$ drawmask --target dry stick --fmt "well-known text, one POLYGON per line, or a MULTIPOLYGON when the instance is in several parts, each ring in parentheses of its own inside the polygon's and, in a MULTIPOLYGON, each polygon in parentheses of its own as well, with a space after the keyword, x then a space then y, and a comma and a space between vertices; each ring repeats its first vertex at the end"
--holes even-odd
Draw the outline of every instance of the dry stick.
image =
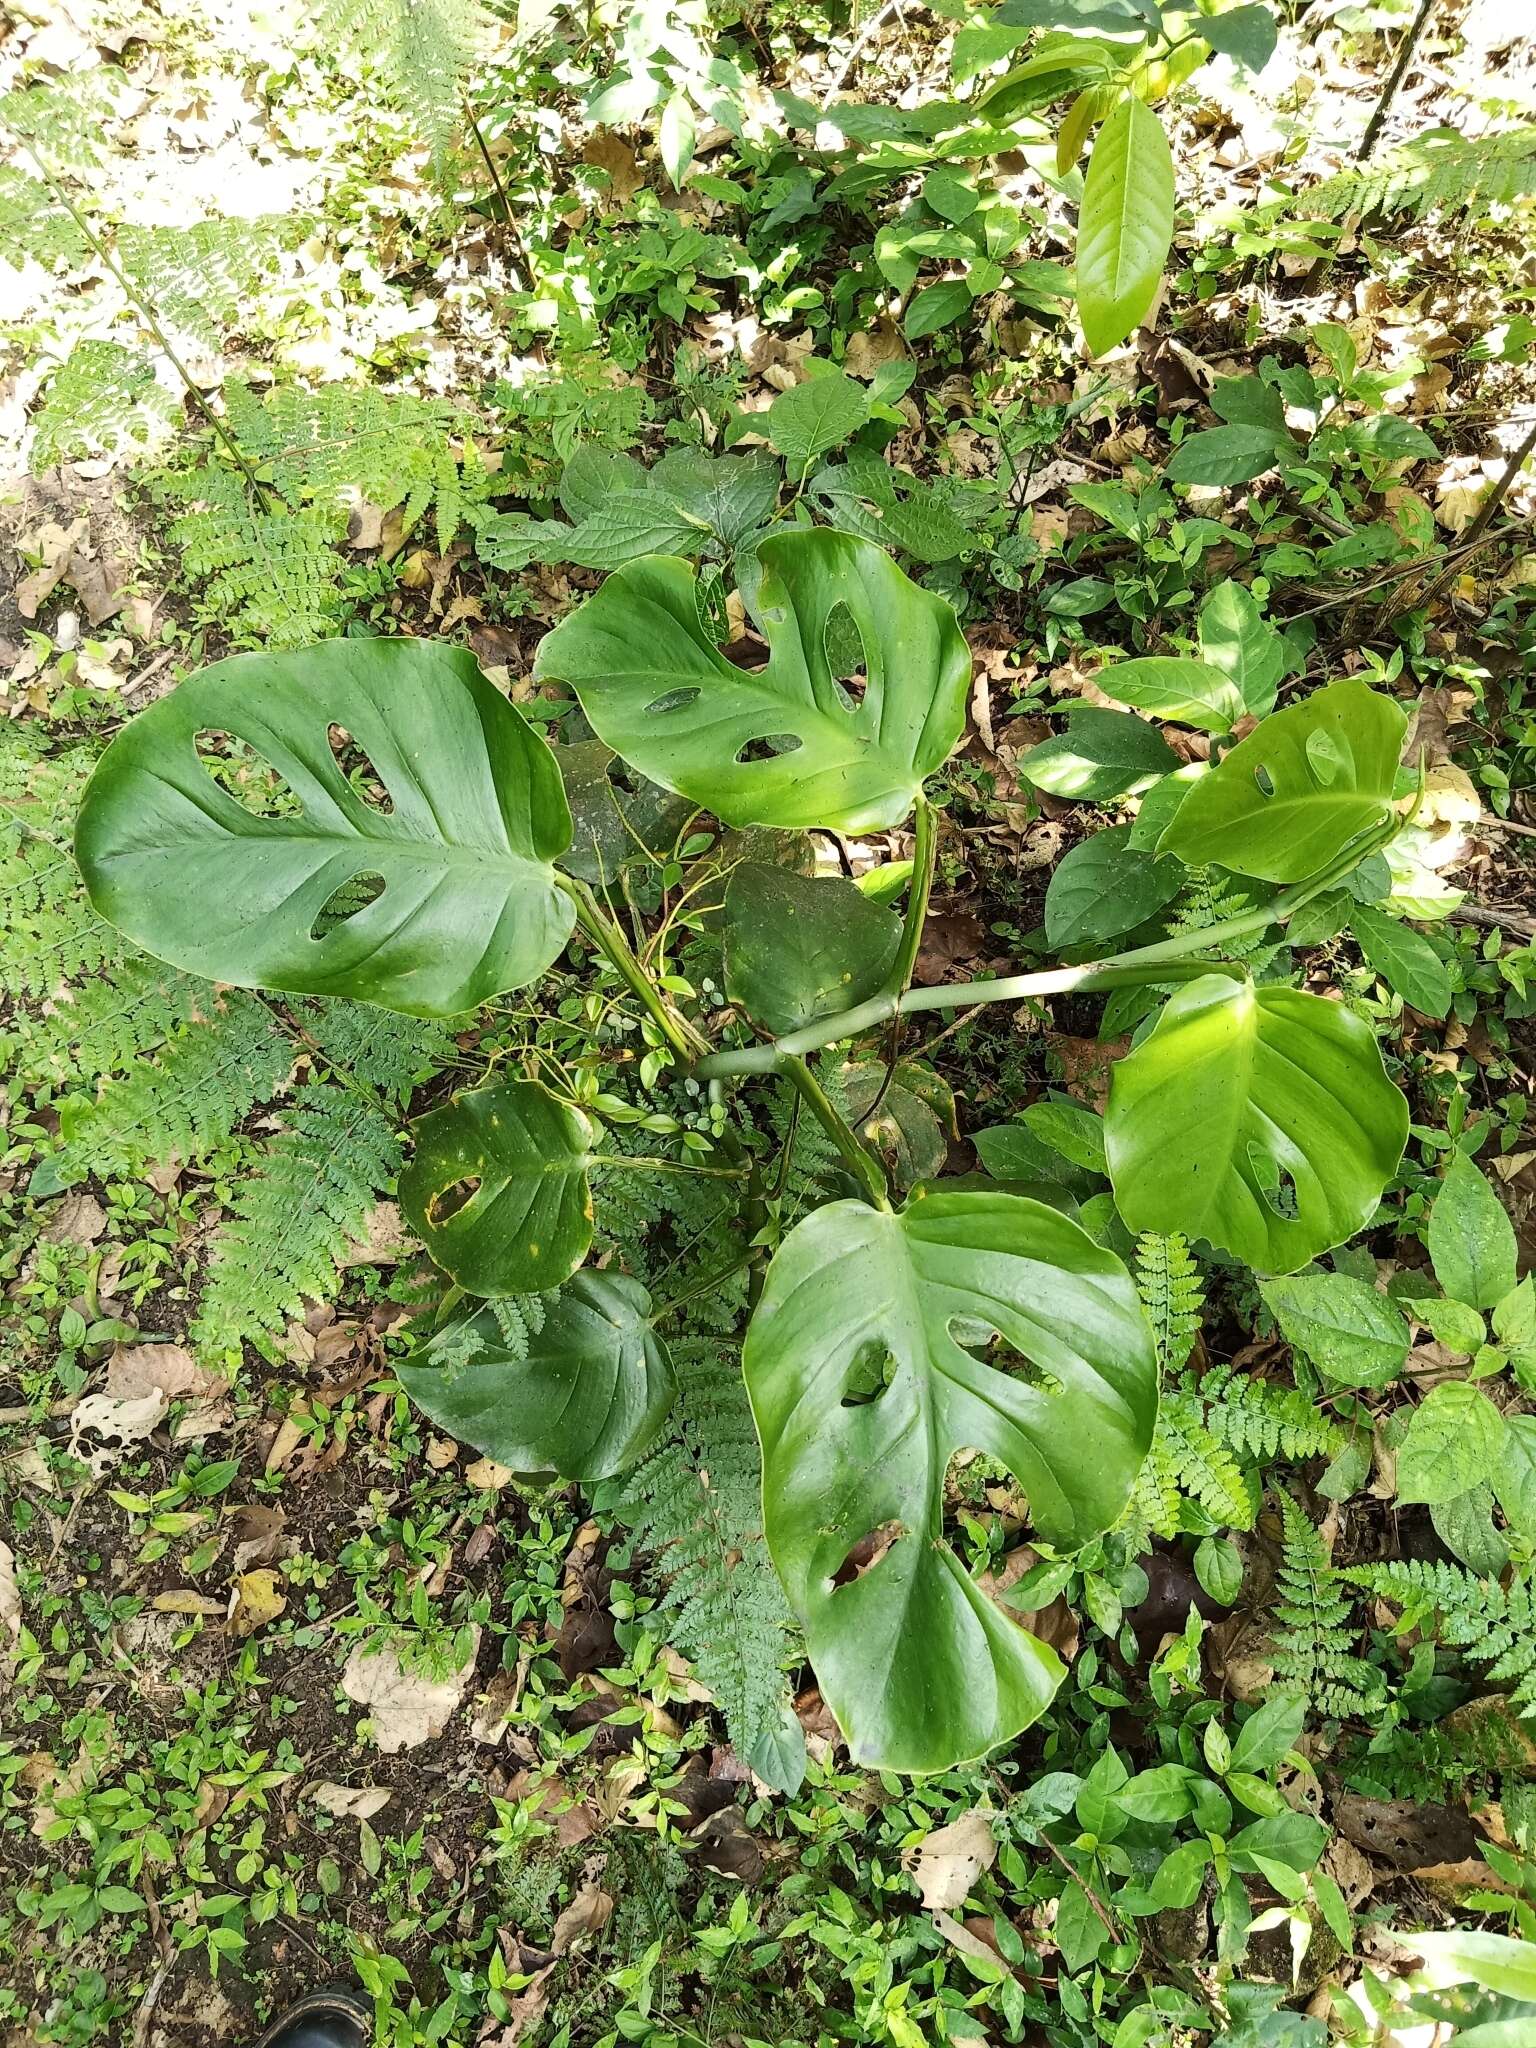
MULTIPOLYGON (((1453 559, 1446 562, 1440 572, 1415 600, 1415 609, 1427 608, 1451 580, 1460 556, 1477 548, 1481 545, 1499 507, 1536 446, 1536 416, 1519 447, 1506 463, 1503 473, 1469 528, 1453 559)), ((1386 625, 1401 607, 1399 603, 1393 603, 1384 608, 1380 624, 1386 625)))
POLYGON ((1388 111, 1412 59, 1418 42, 1433 6, 1433 0, 1422 0, 1418 13, 1403 37, 1396 60, 1383 88, 1355 156, 1355 162, 1364 162, 1371 154, 1388 111))

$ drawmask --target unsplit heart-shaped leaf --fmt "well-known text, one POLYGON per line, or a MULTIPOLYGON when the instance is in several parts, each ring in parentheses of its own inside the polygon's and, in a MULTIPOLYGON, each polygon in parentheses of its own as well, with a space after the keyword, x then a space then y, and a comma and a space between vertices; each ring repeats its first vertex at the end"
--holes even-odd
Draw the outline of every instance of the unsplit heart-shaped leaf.
POLYGON ((425 640, 340 639, 291 653, 236 655, 201 672, 136 717, 106 750, 86 789, 76 831, 76 852, 94 907, 144 949, 182 969, 239 986, 358 998, 417 1016, 451 1016, 534 979, 564 948, 575 914, 551 867, 570 842, 570 819, 557 768, 548 748, 461 649, 425 640), (248 745, 284 785, 279 815, 256 815, 212 775, 197 747, 202 734, 223 734, 248 745), (389 805, 369 800, 347 776, 330 740, 338 727, 373 768, 389 805))
POLYGON ((398 1182, 402 1210, 437 1264, 465 1291, 484 1298, 538 1292, 561 1285, 580 1264, 592 1239, 593 1211, 588 1180, 592 1134, 586 1119, 535 1081, 518 1078, 495 1081, 458 1095, 414 1124, 415 1155, 398 1182))
POLYGON ((969 650, 948 602, 912 583, 879 547, 846 533, 807 529, 772 536, 756 552, 761 574, 750 608, 770 651, 766 666, 750 672, 728 662, 703 629, 695 573, 681 560, 657 555, 620 570, 540 645, 536 673, 574 687, 593 730, 640 772, 715 812, 726 824, 858 830, 895 826, 907 815, 925 777, 939 768, 960 736, 971 669, 969 650), (834 661, 851 625, 863 650, 863 675, 841 675, 834 661))
POLYGON ((973 1580, 943 1537, 945 1477, 952 1458, 968 1447, 1001 1460, 1026 1489, 1037 1528, 1054 1544, 1072 1548, 1112 1523, 1122 1510, 1150 1442, 1158 1400, 1155 1349, 1132 1282, 1122 1263, 1054 1209, 1002 1191, 920 1193, 898 1214, 843 1200, 816 1211, 795 1228, 775 1255, 744 1346, 745 1377, 763 1448, 765 1531, 770 1551, 805 1635, 821 1689, 862 1765, 930 1772, 976 1757, 1015 1735, 1046 1708, 1064 1673, 1056 1653, 1028 1633, 973 1580), (1002 1352, 986 1355, 995 1332, 1002 1352))
POLYGON ((878 993, 894 963, 901 936, 901 920, 842 877, 811 878, 759 863, 742 863, 731 875, 725 898, 725 974, 727 995, 768 1031, 782 1036, 831 1011, 849 1008, 878 993))
POLYGON ((1215 864, 1241 874, 1278 883, 1301 882, 1320 872, 1358 836, 1390 820, 1394 779, 1406 725, 1406 713, 1396 703, 1356 679, 1344 679, 1268 718, 1191 788, 1157 845, 1160 853, 1173 853, 1190 865, 1215 864))
POLYGON ((629 1468, 651 1444, 674 1398, 675 1385, 669 1353, 651 1326, 652 1299, 639 1281, 624 1275, 582 1270, 569 1281, 523 1349, 509 1344, 491 1307, 437 1334, 397 1374, 406 1391, 436 1426, 519 1474, 553 1473, 590 1484, 629 1468), (444 1366, 444 1351, 461 1352, 468 1333, 480 1346, 467 1364, 444 1366))
POLYGON ((1152 1033, 1114 1068, 1104 1128, 1109 1168, 1119 1212, 1131 1231, 1179 1232, 1208 1241, 1265 1274, 1290 1274, 1366 1226, 1400 1159, 1408 1131, 1408 1102, 1386 1074, 1376 1040, 1367 1024, 1343 1005, 1287 987, 1237 983, 1222 974, 1195 979, 1168 1001, 1152 1033))

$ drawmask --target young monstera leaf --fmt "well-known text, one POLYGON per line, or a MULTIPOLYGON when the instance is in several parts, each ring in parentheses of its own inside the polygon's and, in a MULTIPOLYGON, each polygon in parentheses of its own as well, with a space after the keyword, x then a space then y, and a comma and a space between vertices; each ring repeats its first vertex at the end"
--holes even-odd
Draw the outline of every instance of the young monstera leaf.
POLYGON ((591 1161, 591 1132, 585 1118, 536 1082, 510 1078, 467 1091, 414 1125, 415 1155, 398 1182, 402 1210, 438 1265, 465 1291, 484 1298, 538 1292, 560 1285, 580 1265, 591 1241, 593 1214, 587 1171, 591 1161))
POLYGON ((351 996, 420 1016, 451 1016, 535 978, 565 946, 574 912, 551 867, 571 841, 567 805, 550 751, 461 649, 422 640, 343 639, 287 654, 241 654, 205 669, 135 718, 106 751, 89 782, 78 821, 75 847, 93 905, 140 946, 181 969, 240 986, 351 996), (279 776, 287 794, 276 815, 256 815, 216 780, 197 749, 206 732, 242 740, 279 776), (335 726, 367 757, 387 795, 387 806, 366 800, 345 774, 330 741, 335 726))
POLYGON ((846 1200, 820 1209, 796 1226, 775 1256, 746 1338, 743 1368, 763 1448, 765 1535, 807 1642, 821 1688, 861 1764, 913 1771, 944 1769, 1010 1738, 1044 1711, 1064 1674, 1059 1658, 981 1590, 943 1538, 945 1475, 953 1456, 968 1446, 1002 1461, 1026 1489, 1036 1525, 1053 1544, 1074 1547, 1116 1520, 1150 1443, 1157 1403, 1156 1353, 1131 1280, 1121 1262, 1056 1210, 1005 1192, 920 1193, 895 1215, 846 1200))
POLYGON ((1408 1103, 1386 1074, 1370 1027, 1343 1005, 1281 986, 1257 987, 1214 974, 1196 979, 1170 999, 1152 1033, 1114 1068, 1104 1131, 1116 1204, 1128 1228, 1202 1237, 1265 1274, 1290 1274, 1366 1225, 1402 1154, 1408 1130, 1408 1103))
POLYGON ((1303 881, 1318 873, 1359 835, 1390 819, 1394 779, 1407 721, 1402 707, 1357 680, 1347 678, 1268 718, 1191 789, 1157 844, 1159 853, 1173 853, 1190 865, 1216 864, 1241 874, 1278 883, 1303 881))
POLYGON ((773 536, 756 551, 762 574, 751 609, 770 651, 766 666, 751 672, 727 662, 704 629, 694 571, 679 559, 655 556, 621 569, 541 643, 536 673, 573 686, 596 733, 642 773, 715 812, 727 825, 858 830, 895 826, 905 817, 925 777, 940 766, 960 736, 971 669, 969 650, 949 604, 912 583, 877 545, 840 532, 807 529, 773 536), (842 671, 850 621, 862 649, 862 678, 842 671))
POLYGON ((583 1270, 571 1279, 523 1349, 510 1347, 491 1308, 479 1309, 469 1322, 482 1347, 469 1363, 446 1368, 439 1360, 449 1338, 457 1349, 464 1342, 462 1324, 436 1337, 418 1354, 420 1362, 396 1368, 406 1392, 438 1427, 520 1474, 548 1473, 589 1483, 612 1476, 635 1462, 653 1440, 675 1394, 670 1356, 651 1326, 651 1299, 641 1284, 628 1276, 583 1270))
POLYGON ((901 936, 901 919, 841 877, 814 878, 758 863, 742 863, 731 875, 725 898, 725 972, 727 993, 754 1021, 776 1035, 784 1035, 830 1011, 852 1007, 879 992, 893 967, 901 936))

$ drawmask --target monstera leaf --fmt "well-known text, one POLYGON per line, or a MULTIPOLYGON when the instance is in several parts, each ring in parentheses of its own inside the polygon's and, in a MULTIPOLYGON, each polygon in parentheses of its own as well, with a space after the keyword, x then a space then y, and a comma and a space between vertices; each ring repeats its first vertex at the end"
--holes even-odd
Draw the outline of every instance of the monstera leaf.
POLYGON ((1128 1228, 1202 1237, 1263 1273, 1289 1274, 1360 1230, 1369 1220, 1402 1154, 1408 1130, 1408 1105, 1385 1071, 1370 1027, 1343 1005, 1282 986, 1257 987, 1212 974, 1198 978, 1169 1000, 1153 1032, 1114 1068, 1104 1132, 1116 1203, 1128 1228))
POLYGON ((551 753, 463 651, 425 640, 340 640, 288 654, 241 654, 204 670, 135 718, 106 751, 86 788, 75 846, 93 905, 138 944, 173 965, 226 983, 321 995, 348 995, 420 1016, 453 1015, 532 980, 558 955, 570 933, 574 913, 550 866, 570 842, 569 814, 551 753), (252 748, 283 784, 275 815, 256 815, 215 779, 197 749, 201 733, 226 734, 252 748), (335 726, 368 758, 389 806, 367 800, 346 776, 330 741, 335 726))
POLYGON ((1157 845, 1191 865, 1216 864, 1241 874, 1278 883, 1303 881, 1318 873, 1356 837, 1390 818, 1395 773, 1405 731, 1406 713, 1391 700, 1353 679, 1333 683, 1302 702, 1267 718, 1209 774, 1193 785, 1157 845))
POLYGON ((766 666, 750 673, 725 660, 704 630, 694 571, 681 561, 658 555, 621 569, 540 644, 536 673, 573 686, 596 733, 644 775, 708 808, 728 824, 857 830, 895 826, 905 817, 925 777, 940 766, 960 735, 971 668, 968 648, 949 604, 912 583, 877 546, 852 536, 822 529, 787 532, 764 541, 756 553, 762 573, 752 608, 770 653, 766 666), (843 681, 835 661, 851 623, 862 646, 863 675, 843 681))
POLYGON ((579 1266, 591 1242, 593 1213, 586 1171, 591 1161, 591 1132, 585 1119, 536 1082, 510 1078, 459 1095, 415 1123, 415 1156, 399 1180, 399 1196, 404 1214, 439 1266, 465 1291, 485 1298, 535 1292, 558 1286, 579 1266))
POLYGON ((945 1474, 954 1454, 970 1446, 1002 1461, 1026 1489, 1037 1528, 1054 1544, 1075 1547, 1118 1517, 1150 1442, 1157 1402, 1155 1348, 1125 1267, 1061 1213, 1007 1192, 921 1193, 896 1215, 842 1200, 802 1220, 775 1255, 745 1342, 745 1376, 763 1447, 765 1530, 771 1554, 804 1630, 821 1689, 861 1763, 917 1772, 945 1768, 1010 1738, 1044 1711, 1064 1673, 1056 1654, 1020 1627, 969 1575, 943 1537, 945 1474))
POLYGON ((654 1438, 675 1394, 669 1353, 651 1329, 651 1297, 634 1278, 583 1270, 569 1281, 522 1353, 510 1347, 491 1308, 481 1309, 468 1322, 482 1347, 469 1363, 448 1368, 436 1361, 446 1347, 462 1348, 465 1332, 462 1323, 434 1338, 420 1353, 421 1362, 399 1366, 396 1373, 407 1392, 436 1426, 520 1474, 553 1473, 592 1484, 632 1465, 654 1438))
POLYGON ((878 993, 893 966, 901 936, 901 920, 842 877, 814 878, 758 863, 743 863, 731 875, 725 898, 725 973, 727 994, 760 1025, 781 1036, 832 1010, 849 1008, 878 993))

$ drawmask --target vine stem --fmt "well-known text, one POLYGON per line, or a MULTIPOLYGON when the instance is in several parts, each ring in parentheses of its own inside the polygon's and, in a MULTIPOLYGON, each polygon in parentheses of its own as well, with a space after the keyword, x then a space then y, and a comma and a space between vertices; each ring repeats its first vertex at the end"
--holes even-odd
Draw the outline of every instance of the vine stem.
POLYGON ((786 1057, 776 1063, 777 1068, 790 1083, 832 1140, 844 1162, 858 1181, 868 1200, 879 1209, 889 1211, 890 1204, 884 1171, 843 1118, 803 1059, 786 1057))
POLYGON ((936 859, 938 833, 936 813, 920 790, 916 796, 913 866, 900 945, 889 987, 899 997, 907 992, 913 977, 930 899, 936 859))
POLYGON ((685 1065, 694 1062, 708 1049, 706 1040, 663 999, 618 925, 601 907, 590 887, 574 878, 557 874, 557 881, 573 902, 578 923, 650 1016, 670 1048, 685 1065))
POLYGON ((987 980, 970 981, 884 994, 837 1014, 826 1016, 770 1044, 712 1054, 695 1069, 701 1078, 771 1072, 829 1044, 851 1038, 894 1016, 1031 998, 1076 991, 1093 992, 1156 981, 1186 979, 1209 973, 1242 974, 1228 962, 1189 959, 1211 947, 1253 936, 1286 919, 1337 882, 1393 835, 1400 821, 1394 816, 1389 823, 1366 833, 1316 877, 1285 892, 1268 905, 1200 929, 1098 961, 987 980))

